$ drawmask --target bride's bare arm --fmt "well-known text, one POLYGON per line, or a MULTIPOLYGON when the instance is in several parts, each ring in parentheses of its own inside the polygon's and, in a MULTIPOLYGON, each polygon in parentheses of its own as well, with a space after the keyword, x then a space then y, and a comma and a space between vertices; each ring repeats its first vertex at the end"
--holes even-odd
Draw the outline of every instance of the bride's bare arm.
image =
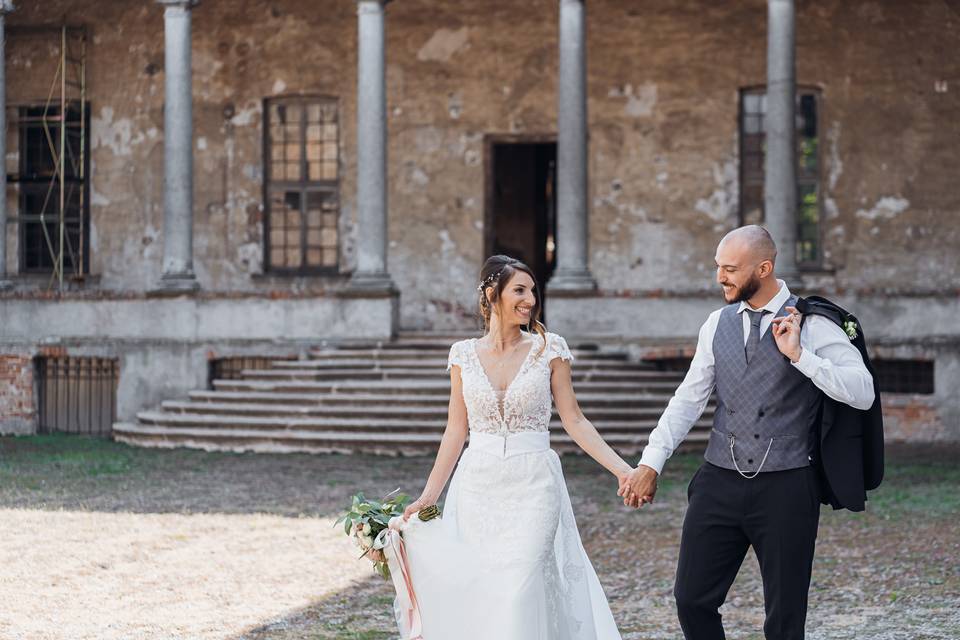
POLYGON ((577 401, 573 387, 570 363, 562 358, 556 358, 551 361, 551 388, 560 418, 565 430, 581 449, 614 475, 622 483, 632 470, 631 466, 606 443, 589 420, 583 414, 577 401))
POLYGON ((463 398, 460 366, 454 365, 450 368, 451 384, 451 392, 448 410, 448 420, 435 462, 424 489, 419 498, 408 506, 404 514, 405 519, 418 510, 436 503, 440 496, 458 460, 468 433, 468 424, 466 407, 463 398))

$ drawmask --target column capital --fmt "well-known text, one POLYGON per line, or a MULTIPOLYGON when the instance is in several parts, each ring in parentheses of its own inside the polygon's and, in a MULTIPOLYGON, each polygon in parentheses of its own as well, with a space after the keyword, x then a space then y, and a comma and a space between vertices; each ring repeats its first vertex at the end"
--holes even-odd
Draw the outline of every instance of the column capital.
POLYGON ((9 13, 15 10, 13 0, 0 0, 0 15, 4 14, 9 13))
POLYGON ((382 9, 395 0, 353 0, 358 5, 358 9, 364 5, 374 4, 379 5, 382 9))
POLYGON ((186 9, 191 9, 199 4, 201 0, 153 0, 156 2, 167 7, 172 7, 186 9))

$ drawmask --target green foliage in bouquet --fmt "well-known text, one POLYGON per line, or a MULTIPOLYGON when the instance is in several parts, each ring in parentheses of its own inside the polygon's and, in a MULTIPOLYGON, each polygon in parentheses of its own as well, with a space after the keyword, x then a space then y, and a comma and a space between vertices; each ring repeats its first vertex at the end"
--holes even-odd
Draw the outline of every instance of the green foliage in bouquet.
POLYGON ((345 534, 354 538, 357 544, 364 552, 359 558, 367 557, 373 562, 375 571, 385 579, 390 579, 390 571, 383 552, 385 544, 385 532, 392 517, 402 515, 409 501, 409 497, 396 489, 379 501, 367 499, 361 491, 353 496, 350 509, 335 522, 334 526, 343 524, 345 534))

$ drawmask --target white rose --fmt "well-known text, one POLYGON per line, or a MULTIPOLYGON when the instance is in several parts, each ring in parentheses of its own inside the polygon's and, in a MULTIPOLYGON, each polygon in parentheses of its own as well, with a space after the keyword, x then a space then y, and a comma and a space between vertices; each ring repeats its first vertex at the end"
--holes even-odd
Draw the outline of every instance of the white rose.
POLYGON ((364 544, 366 548, 368 548, 372 547, 374 541, 372 537, 366 535, 363 539, 364 544))

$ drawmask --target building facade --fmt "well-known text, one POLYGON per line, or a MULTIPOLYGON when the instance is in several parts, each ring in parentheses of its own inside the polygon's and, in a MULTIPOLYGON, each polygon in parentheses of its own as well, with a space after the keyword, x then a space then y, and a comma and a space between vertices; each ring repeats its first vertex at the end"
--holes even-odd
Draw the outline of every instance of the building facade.
POLYGON ((784 268, 791 289, 831 297, 856 314, 891 383, 886 407, 891 438, 960 440, 960 238, 960 4, 938 0, 801 2, 788 26, 795 31, 796 206, 789 219, 765 210, 765 160, 778 140, 768 134, 768 2, 590 0, 397 1, 305 0, 57 1, 5 4, 6 202, 0 337, 4 380, 0 398, 4 432, 33 432, 38 426, 37 390, 45 358, 103 358, 116 363, 117 418, 206 383, 211 358, 293 354, 318 341, 386 340, 400 332, 453 333, 476 330, 476 272, 491 252, 520 256, 536 270, 545 289, 546 324, 569 339, 630 348, 637 357, 688 357, 705 316, 722 303, 714 277, 714 249, 724 233, 746 222, 780 223, 795 237, 795 268, 784 268))

